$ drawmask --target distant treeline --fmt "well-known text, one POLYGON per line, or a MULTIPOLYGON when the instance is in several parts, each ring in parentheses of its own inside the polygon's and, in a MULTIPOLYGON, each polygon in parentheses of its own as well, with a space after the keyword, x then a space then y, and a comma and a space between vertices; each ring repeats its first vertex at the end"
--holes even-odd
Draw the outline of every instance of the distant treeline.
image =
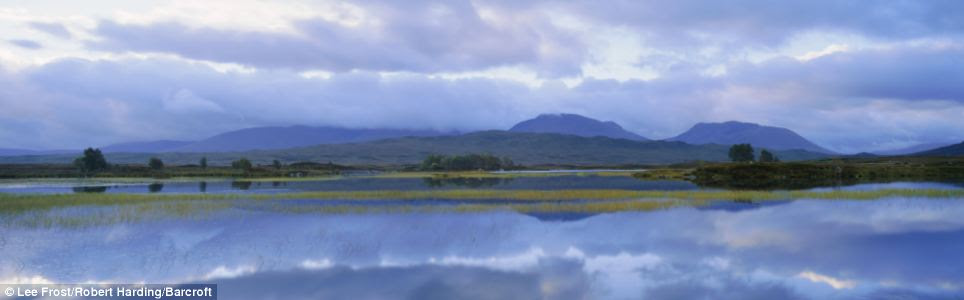
POLYGON ((323 163, 304 161, 287 164, 275 159, 270 165, 256 165, 246 158, 242 157, 232 162, 230 167, 224 166, 209 166, 207 158, 203 156, 196 164, 174 165, 168 165, 158 157, 151 157, 143 164, 113 164, 106 160, 103 154, 99 149, 89 148, 84 150, 81 156, 77 157, 72 165, 62 164, 0 164, 0 178, 54 178, 77 177, 151 177, 159 178, 174 177, 298 177, 334 175, 354 168, 338 165, 331 162, 323 163))
POLYGON ((511 169, 516 167, 513 161, 507 157, 500 158, 489 154, 469 154, 465 155, 456 155, 452 156, 442 155, 429 155, 423 162, 421 166, 421 170, 432 171, 455 171, 478 170, 494 170, 511 169))

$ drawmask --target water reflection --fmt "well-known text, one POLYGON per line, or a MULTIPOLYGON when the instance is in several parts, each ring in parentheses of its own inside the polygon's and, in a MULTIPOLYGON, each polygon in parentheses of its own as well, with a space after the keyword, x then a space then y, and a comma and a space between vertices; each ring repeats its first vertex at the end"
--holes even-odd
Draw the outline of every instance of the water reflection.
MULTIPOLYGON (((964 291, 964 199, 914 199, 892 198, 874 201, 786 201, 774 205, 732 204, 753 205, 754 209, 710 209, 682 208, 653 212, 628 212, 591 215, 563 222, 507 211, 478 213, 342 214, 289 214, 237 209, 219 213, 210 217, 127 223, 109 226, 74 228, 26 228, 9 225, 0 226, 0 281, 33 280, 60 282, 114 281, 119 282, 215 282, 226 299, 402 298, 423 299, 502 299, 506 298, 581 299, 709 299, 853 299, 900 295, 910 298, 961 298, 964 291)), ((60 213, 81 213, 74 209, 60 213)))
POLYGON ((248 190, 251 188, 252 182, 248 181, 232 181, 231 183, 231 187, 234 188, 241 190, 248 190))
POLYGON ((509 183, 514 179, 512 178, 424 178, 423 181, 426 186, 434 188, 439 188, 449 186, 475 188, 488 188, 509 183))
POLYGON ((148 192, 151 193, 156 193, 161 192, 164 186, 164 184, 160 183, 153 183, 149 185, 148 186, 148 192))
POLYGON ((73 187, 72 190, 75 193, 103 193, 107 191, 109 187, 105 186, 80 186, 76 187, 73 187))

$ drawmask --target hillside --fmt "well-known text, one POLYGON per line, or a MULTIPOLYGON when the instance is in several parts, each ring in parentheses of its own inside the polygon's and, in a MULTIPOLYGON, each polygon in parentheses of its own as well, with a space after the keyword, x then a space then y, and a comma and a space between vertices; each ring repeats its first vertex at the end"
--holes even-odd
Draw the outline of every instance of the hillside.
POLYGON ((756 147, 779 150, 800 149, 815 152, 831 154, 833 152, 819 146, 788 129, 784 128, 760 125, 752 123, 731 121, 720 123, 698 123, 685 132, 675 137, 666 140, 671 141, 679 141, 696 145, 711 144, 728 145, 748 143, 756 147))
POLYGON ((964 156, 964 142, 956 144, 947 146, 931 150, 910 154, 913 156, 964 156))
POLYGON ((874 152, 874 154, 881 155, 905 155, 932 150, 947 146, 955 144, 953 143, 924 143, 920 144, 914 145, 913 146, 896 149, 889 150, 879 151, 874 152))
MULTIPOLYGON (((571 135, 498 131, 485 131, 455 136, 409 137, 389 139, 360 143, 321 145, 280 150, 263 150, 242 152, 202 153, 162 153, 158 154, 108 153, 106 158, 113 163, 145 163, 150 156, 158 156, 169 164, 186 164, 195 163, 202 157, 208 157, 211 164, 225 165, 240 157, 246 157, 258 163, 266 164, 275 159, 285 162, 310 161, 344 164, 366 164, 389 165, 418 163, 430 154, 450 154, 483 153, 509 157, 518 163, 526 165, 545 164, 590 165, 641 164, 666 164, 699 160, 712 161, 727 161, 728 146, 718 145, 692 145, 679 142, 653 141, 635 141, 602 137, 583 137, 571 135)), ((0 157, 0 163, 69 163, 76 155, 0 157)), ((784 161, 821 158, 827 155, 803 151, 775 151, 784 161)))
POLYGON ((594 137, 599 136, 625 139, 641 141, 649 139, 623 129, 619 124, 611 121, 602 121, 575 114, 542 114, 535 118, 520 122, 508 130, 512 132, 545 133, 553 133, 575 135, 585 137, 594 137))

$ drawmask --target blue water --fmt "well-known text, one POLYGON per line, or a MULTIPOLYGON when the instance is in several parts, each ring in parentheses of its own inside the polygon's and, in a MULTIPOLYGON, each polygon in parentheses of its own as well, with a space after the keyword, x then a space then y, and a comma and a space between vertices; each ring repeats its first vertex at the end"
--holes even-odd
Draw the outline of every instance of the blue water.
MULTIPOLYGON (((77 282, 218 283, 221 299, 770 299, 960 299, 964 294, 964 199, 926 199, 888 198, 872 201, 791 200, 769 203, 726 202, 701 208, 686 207, 652 212, 627 212, 555 217, 502 210, 479 213, 432 213, 298 214, 235 208, 204 217, 176 217, 93 226, 22 226, 15 222, 0 226, 0 282, 77 282)), ((84 214, 88 207, 53 210, 47 213, 84 214)))

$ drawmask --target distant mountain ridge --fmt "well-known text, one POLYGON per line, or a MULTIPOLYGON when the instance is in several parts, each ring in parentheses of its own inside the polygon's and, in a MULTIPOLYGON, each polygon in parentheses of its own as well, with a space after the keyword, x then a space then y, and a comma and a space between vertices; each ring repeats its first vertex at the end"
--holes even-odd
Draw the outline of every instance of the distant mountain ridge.
POLYGON ((751 144, 756 147, 778 150, 800 149, 808 151, 831 154, 835 153, 819 146, 789 129, 735 121, 729 121, 721 123, 698 123, 685 132, 675 137, 666 140, 671 141, 679 141, 696 145, 711 144, 729 145, 745 143, 751 144))
MULTIPOLYGON (((530 165, 542 164, 595 166, 602 165, 637 164, 664 164, 694 161, 728 161, 728 147, 720 145, 692 145, 680 142, 654 141, 637 141, 604 137, 584 137, 566 134, 513 132, 493 130, 454 135, 422 137, 403 137, 355 143, 335 144, 326 144, 279 150, 256 150, 241 152, 197 153, 107 153, 106 158, 113 163, 144 163, 151 156, 160 157, 167 165, 196 163, 201 157, 207 157, 211 165, 226 165, 240 157, 246 157, 259 164, 268 164, 275 159, 285 162, 305 161, 379 165, 418 164, 429 154, 448 154, 487 153, 502 157, 508 157, 521 164, 530 165)), ((60 155, 58 156, 0 157, 0 163, 69 163, 77 155, 60 155)), ((787 161, 824 158, 828 155, 798 150, 774 151, 782 159, 787 161)))
POLYGON ((964 142, 959 143, 931 150, 915 153, 910 155, 917 156, 964 156, 964 142))
POLYGON ((457 132, 443 132, 432 130, 384 129, 360 129, 332 127, 287 126, 289 127, 259 127, 227 132, 175 149, 181 152, 213 152, 259 150, 283 149, 324 144, 336 144, 362 142, 390 138, 394 138, 410 136, 433 136, 457 134, 457 132))
POLYGON ((283 127, 256 127, 226 132, 198 141, 171 141, 167 140, 113 144, 101 148, 108 153, 126 152, 133 153, 191 152, 234 152, 254 150, 266 150, 283 149, 325 144, 332 144, 351 143, 409 136, 432 136, 458 134, 455 132, 444 132, 432 130, 384 129, 360 129, 336 127, 316 127, 296 125, 283 127))
POLYGON ((922 152, 948 146, 955 144, 946 142, 944 143, 924 143, 902 148, 882 151, 877 151, 872 153, 879 155, 904 155, 922 152))
POLYGON ((605 137, 626 139, 640 141, 647 141, 649 139, 628 131, 615 122, 609 121, 601 121, 580 115, 576 114, 541 114, 535 118, 523 121, 515 125, 508 130, 512 132, 545 133, 567 134, 585 137, 590 137, 601 136, 605 137))

